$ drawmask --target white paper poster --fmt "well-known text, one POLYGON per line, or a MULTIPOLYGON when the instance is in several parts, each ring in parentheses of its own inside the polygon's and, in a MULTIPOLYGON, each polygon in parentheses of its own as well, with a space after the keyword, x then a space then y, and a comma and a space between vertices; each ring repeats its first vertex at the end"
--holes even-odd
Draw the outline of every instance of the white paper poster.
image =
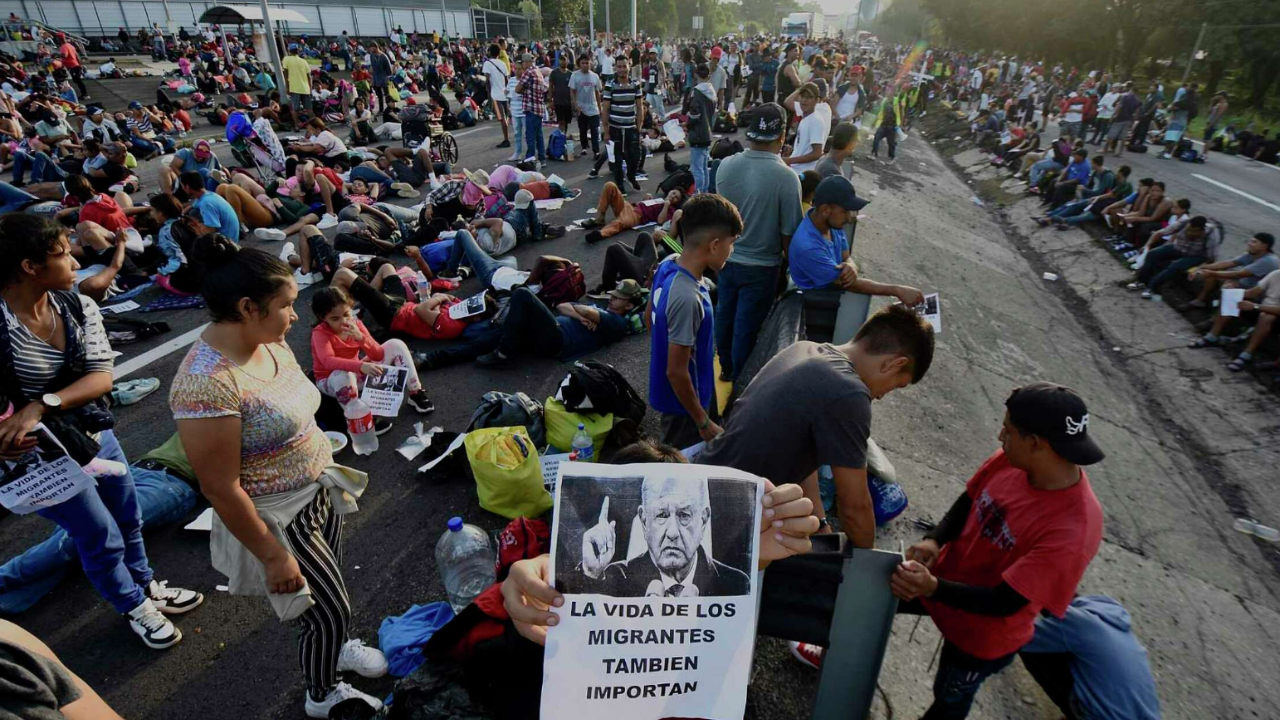
POLYGON ((402 403, 408 375, 407 368, 383 365, 384 374, 380 376, 366 376, 361 398, 370 408, 373 415, 387 417, 397 417, 402 403))
POLYGON ((95 480, 70 457, 64 447, 41 423, 31 431, 38 441, 37 446, 19 458, 0 461, 0 504, 15 514, 27 514, 62 503, 95 484, 95 480))
POLYGON ((1221 315, 1225 317, 1239 317, 1240 313, 1239 308, 1239 304, 1244 298, 1244 289, 1238 288, 1226 288, 1221 291, 1221 315))
POLYGON ((941 333, 942 327, 940 311, 940 302, 938 293, 932 293, 924 296, 924 303, 916 308, 917 312, 931 324, 935 333, 941 333))
POLYGON ((485 306, 484 293, 476 294, 450 306, 448 310, 450 318, 457 320, 461 320, 484 312, 485 306))
POLYGON ((725 468, 677 464, 602 465, 561 463, 552 536, 552 583, 566 595, 557 626, 549 628, 546 644, 541 714, 544 718, 605 717, 611 720, 650 720, 667 717, 693 717, 711 720, 740 720, 744 714, 755 633, 760 501, 764 483, 752 475, 725 468))

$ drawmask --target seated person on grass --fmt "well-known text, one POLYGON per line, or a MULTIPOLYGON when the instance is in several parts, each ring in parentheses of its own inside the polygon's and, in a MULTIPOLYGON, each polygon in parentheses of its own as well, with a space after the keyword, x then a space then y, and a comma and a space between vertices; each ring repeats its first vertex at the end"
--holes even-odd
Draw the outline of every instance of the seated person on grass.
MULTIPOLYGON (((1280 313, 1280 269, 1270 273, 1253 287, 1245 291, 1244 300, 1239 303, 1239 310, 1243 313, 1257 312, 1257 323, 1244 351, 1228 364, 1228 369, 1234 371, 1242 370, 1253 362, 1255 354, 1273 333, 1280 313)), ((1191 343, 1190 347, 1197 348, 1223 344, 1227 340, 1221 336, 1227 326, 1234 318, 1218 314, 1209 332, 1204 336, 1191 343)))
POLYGON ((680 210, 686 200, 685 193, 679 189, 673 189, 663 198, 649 198, 633 204, 628 202, 616 183, 610 181, 605 184, 596 212, 597 217, 591 218, 581 225, 585 228, 602 228, 587 233, 585 239, 587 243, 591 244, 638 226, 656 222, 660 224, 672 219, 673 215, 680 210), (607 210, 612 210, 615 220, 606 224, 607 210))
POLYGON ((1235 258, 1204 265, 1195 270, 1191 275, 1192 280, 1204 280, 1198 297, 1187 304, 1191 307, 1203 308, 1208 307, 1210 297, 1219 287, 1250 289, 1272 272, 1280 269, 1280 258, 1273 251, 1275 238, 1270 232, 1258 232, 1248 240, 1245 247, 1246 252, 1235 258))
POLYGON ((802 290, 837 288, 850 292, 896 297, 910 307, 923 302, 923 293, 914 287, 882 284, 859 276, 857 266, 850 257, 850 250, 843 228, 848 222, 850 216, 865 206, 867 201, 857 196, 850 181, 840 176, 833 176, 822 181, 815 192, 813 208, 801 223, 792 238, 789 254, 790 270, 794 283, 802 290))

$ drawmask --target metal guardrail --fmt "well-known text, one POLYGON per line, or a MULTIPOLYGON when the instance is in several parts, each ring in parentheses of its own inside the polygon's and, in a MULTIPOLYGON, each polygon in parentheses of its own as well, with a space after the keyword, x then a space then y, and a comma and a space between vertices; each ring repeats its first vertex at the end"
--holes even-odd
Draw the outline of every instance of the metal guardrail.
MULTIPOLYGON (((78 34, 48 25, 41 21, 33 18, 25 18, 16 26, 21 27, 29 27, 41 29, 53 34, 61 32, 68 38, 83 49, 87 48, 89 42, 87 38, 78 34)), ((6 21, 5 24, 6 33, 16 25, 6 21)), ((38 41, 39 38, 33 32, 33 40, 38 41)))

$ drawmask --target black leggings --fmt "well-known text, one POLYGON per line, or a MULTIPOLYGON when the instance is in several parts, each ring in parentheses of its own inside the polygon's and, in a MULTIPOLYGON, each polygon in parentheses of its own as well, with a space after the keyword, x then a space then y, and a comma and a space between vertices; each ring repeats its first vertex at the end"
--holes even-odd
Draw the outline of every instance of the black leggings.
POLYGON ((601 121, 599 115, 590 116, 580 112, 578 116, 578 124, 581 146, 585 151, 587 140, 589 134, 591 143, 592 150, 595 155, 600 155, 600 125, 601 121))
POLYGON ((382 328, 389 331, 394 317, 401 307, 404 301, 387 295, 375 288, 362 278, 357 278, 353 281, 350 291, 351 296, 365 309, 382 328))
POLYGON ((80 94, 79 98, 83 100, 89 97, 86 87, 83 80, 84 71, 82 66, 78 66, 73 68, 68 68, 70 74, 72 79, 76 85, 80 94))
POLYGON ((634 249, 620 243, 616 243, 606 249, 602 279, 599 287, 600 291, 608 291, 614 289, 622 280, 631 279, 643 284, 647 280, 650 269, 657 260, 657 249, 651 233, 642 232, 637 236, 634 249))

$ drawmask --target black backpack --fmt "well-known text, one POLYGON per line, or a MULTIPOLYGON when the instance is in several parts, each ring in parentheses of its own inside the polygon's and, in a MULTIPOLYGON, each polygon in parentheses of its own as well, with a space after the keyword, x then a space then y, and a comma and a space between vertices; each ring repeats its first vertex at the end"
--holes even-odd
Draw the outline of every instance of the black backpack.
POLYGON ((694 185, 694 177, 688 165, 680 165, 674 172, 662 181, 658 187, 659 192, 658 197, 664 197, 673 190, 678 189, 687 195, 689 194, 689 188, 694 185))
POLYGON ((601 414, 613 414, 616 419, 621 418, 640 423, 646 411, 647 404, 632 387, 622 374, 611 365, 593 360, 576 362, 560 386, 558 396, 569 412, 587 412, 601 414))

